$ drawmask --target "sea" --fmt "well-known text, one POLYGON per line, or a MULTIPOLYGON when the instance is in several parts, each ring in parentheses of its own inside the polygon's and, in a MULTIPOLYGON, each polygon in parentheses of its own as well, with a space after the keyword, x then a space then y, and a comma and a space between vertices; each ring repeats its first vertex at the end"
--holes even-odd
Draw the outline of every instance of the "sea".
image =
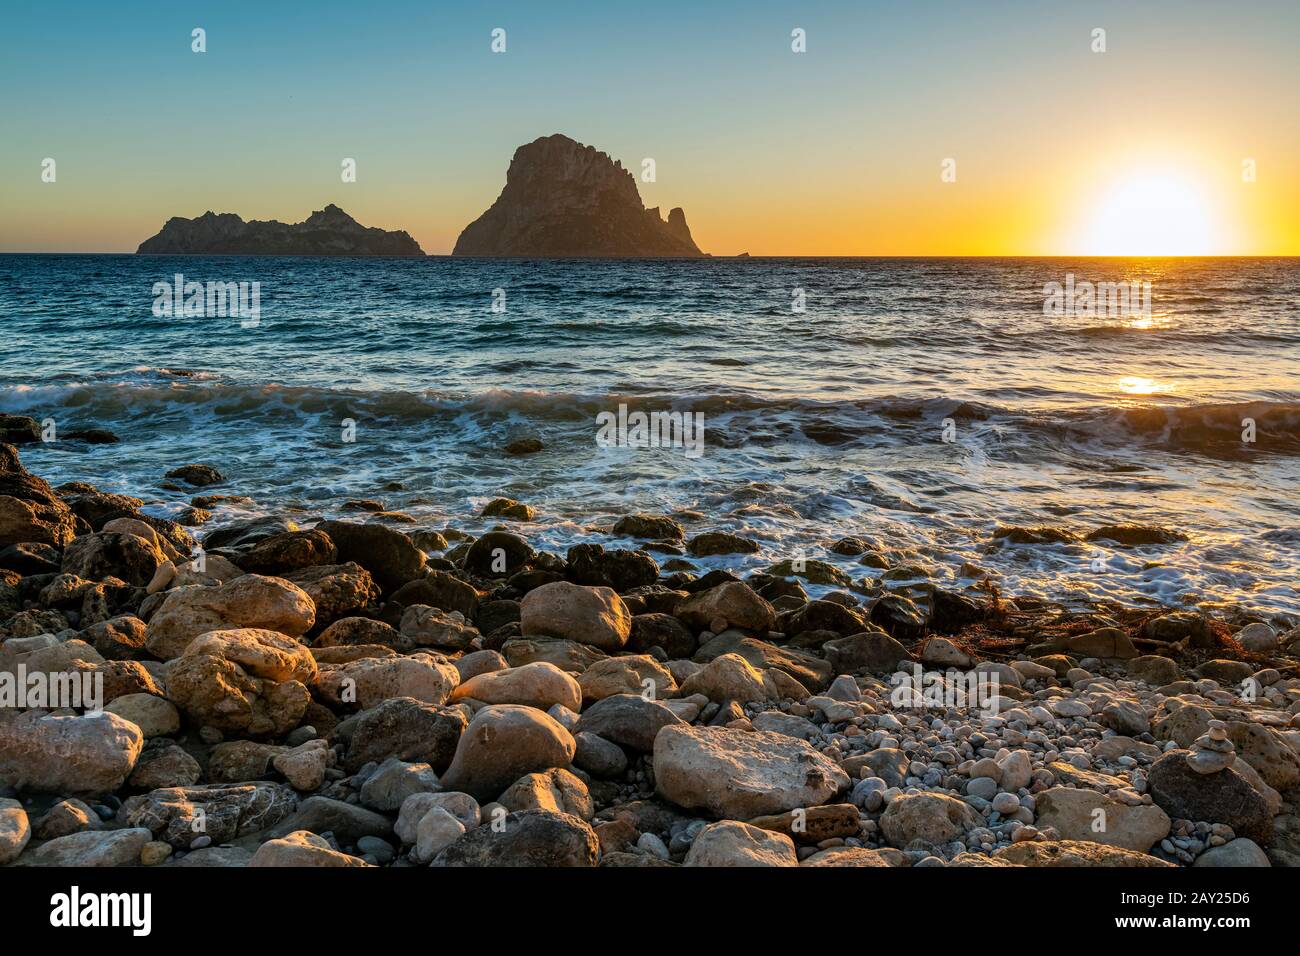
POLYGON ((215 506, 206 529, 264 514, 336 517, 349 499, 375 499, 415 520, 399 527, 481 531, 500 521, 478 517, 485 503, 501 495, 533 505, 537 520, 517 525, 535 546, 561 553, 577 541, 635 547, 609 530, 627 512, 677 513, 689 532, 729 530, 760 542, 758 554, 686 559, 697 568, 759 569, 789 557, 831 561, 864 585, 970 587, 987 576, 1004 592, 1081 605, 1108 600, 1134 606, 1233 608, 1287 621, 1300 620, 1300 260, 1292 258, 737 258, 686 260, 535 260, 6 255, 0 257, 0 411, 36 417, 51 440, 22 446, 25 466, 56 484, 77 480, 144 498, 148 513, 174 517, 197 492, 244 496, 215 506), (168 488, 163 473, 189 462, 213 463, 228 480, 199 492, 168 488), (247 283, 242 315, 201 293, 189 311, 177 291, 196 283, 247 283), (884 562, 829 552, 844 536, 862 536, 884 562), (94 445, 59 436, 87 427, 110 429, 121 441, 94 445), (1087 536, 1113 525, 1138 526, 1137 544, 1087 536), (537 438, 541 451, 510 455, 507 444, 537 438), (641 412, 656 427, 620 431, 641 412), (1050 534, 1007 534, 1007 528, 1051 530, 1050 534))

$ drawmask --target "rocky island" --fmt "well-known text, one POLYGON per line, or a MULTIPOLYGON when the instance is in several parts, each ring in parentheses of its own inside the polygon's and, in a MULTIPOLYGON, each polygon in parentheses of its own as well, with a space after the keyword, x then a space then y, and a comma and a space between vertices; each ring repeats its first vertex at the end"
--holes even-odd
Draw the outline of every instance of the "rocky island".
POLYGON ((425 254, 417 243, 406 231, 392 231, 363 226, 336 205, 329 204, 323 210, 315 211, 303 222, 290 224, 277 221, 246 221, 234 213, 216 214, 210 211, 194 219, 172 217, 159 233, 140 244, 136 254, 356 256, 386 256, 417 257, 425 254))
POLYGON ((511 160, 503 192, 487 211, 463 230, 452 253, 461 256, 600 257, 698 257, 704 255, 694 242, 681 208, 672 208, 665 222, 657 208, 644 208, 633 174, 605 153, 556 133, 519 147, 511 160))

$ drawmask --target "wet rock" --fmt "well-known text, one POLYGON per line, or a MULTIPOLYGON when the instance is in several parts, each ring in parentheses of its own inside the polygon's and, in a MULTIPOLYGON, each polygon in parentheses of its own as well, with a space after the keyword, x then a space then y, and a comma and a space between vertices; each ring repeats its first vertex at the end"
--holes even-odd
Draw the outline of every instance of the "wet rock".
POLYGON ((465 554, 464 568, 476 576, 487 578, 500 578, 510 576, 533 560, 535 552, 525 539, 513 533, 498 531, 489 531, 474 541, 465 554))
POLYGON ((870 626, 860 612, 831 601, 816 600, 808 602, 796 610, 781 615, 776 628, 792 639, 807 632, 830 631, 840 635, 854 635, 861 632, 879 630, 870 626))
POLYGON ((686 533, 680 524, 668 516, 637 513, 621 517, 611 531, 616 536, 620 536, 651 540, 683 541, 686 533))
POLYGON ((20 462, 17 451, 12 444, 0 444, 0 547, 29 542, 62 548, 72 541, 77 529, 76 517, 70 507, 54 493, 47 482, 27 472, 20 462))
POLYGON ((915 603, 905 596, 894 594, 887 594, 873 604, 870 613, 871 622, 894 636, 909 639, 914 639, 923 636, 926 626, 926 615, 915 603))
POLYGON ((343 563, 353 562, 367 570, 384 593, 393 593, 407 583, 418 579, 423 575, 427 559, 425 554, 404 534, 380 524, 371 523, 363 524, 332 520, 319 523, 315 528, 325 533, 335 544, 339 561, 343 563))
POLYGON ((165 477, 178 479, 196 487, 204 487, 219 483, 225 480, 223 475, 213 466, 205 464, 189 464, 178 467, 166 472, 165 477))
POLYGON ((533 521, 535 517, 535 510, 530 506, 509 498, 496 498, 487 504, 480 513, 480 517, 501 517, 513 520, 524 521, 533 521))
POLYGON ((621 592, 656 583, 659 575, 659 567, 652 557, 641 552, 621 549, 607 551, 599 544, 580 544, 571 547, 567 553, 567 577, 574 583, 586 586, 603 586, 621 592))
POLYGON ((725 554, 752 554, 760 551, 757 541, 725 532, 705 532, 691 538, 685 546, 690 554, 700 557, 725 554))

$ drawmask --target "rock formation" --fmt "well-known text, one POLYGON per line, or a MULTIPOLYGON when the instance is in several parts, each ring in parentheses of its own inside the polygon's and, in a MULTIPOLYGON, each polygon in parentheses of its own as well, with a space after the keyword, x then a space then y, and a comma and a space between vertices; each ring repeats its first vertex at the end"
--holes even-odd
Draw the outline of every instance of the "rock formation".
POLYGON ((656 208, 645 209, 632 174, 606 154, 557 133, 517 148, 507 173, 506 186, 491 207, 463 230, 453 250, 453 255, 478 256, 599 257, 697 257, 703 255, 693 240, 681 208, 672 208, 665 222, 656 208))
POLYGON ((299 223, 288 224, 277 221, 245 221, 234 213, 216 214, 210 211, 194 219, 171 217, 158 234, 140 244, 136 254, 213 254, 343 256, 424 256, 423 251, 408 233, 363 226, 338 207, 331 204, 299 223))

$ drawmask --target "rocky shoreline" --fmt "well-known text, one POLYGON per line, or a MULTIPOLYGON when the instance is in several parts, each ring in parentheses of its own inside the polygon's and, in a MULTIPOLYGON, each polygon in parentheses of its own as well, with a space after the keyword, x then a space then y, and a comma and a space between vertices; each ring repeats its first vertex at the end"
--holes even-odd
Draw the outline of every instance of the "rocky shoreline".
MULTIPOLYGON (((339 503, 338 518, 223 520, 222 472, 209 465, 183 465, 165 476, 171 489, 192 489, 186 526, 144 513, 145 501, 75 481, 55 488, 26 470, 12 444, 0 444, 0 866, 169 866, 1293 866, 1300 855, 1300 628, 1183 611, 1101 607, 1084 612, 1002 595, 990 584, 964 592, 860 583, 812 555, 745 576, 697 568, 695 557, 751 553, 754 543, 694 515, 625 515, 607 534, 642 543, 634 549, 580 543, 559 556, 529 544, 530 506, 498 498, 482 514, 501 523, 485 533, 421 528, 376 500, 339 503), (836 588, 814 600, 804 581, 836 588)), ((867 554, 868 541, 827 538, 833 554, 867 554)))

